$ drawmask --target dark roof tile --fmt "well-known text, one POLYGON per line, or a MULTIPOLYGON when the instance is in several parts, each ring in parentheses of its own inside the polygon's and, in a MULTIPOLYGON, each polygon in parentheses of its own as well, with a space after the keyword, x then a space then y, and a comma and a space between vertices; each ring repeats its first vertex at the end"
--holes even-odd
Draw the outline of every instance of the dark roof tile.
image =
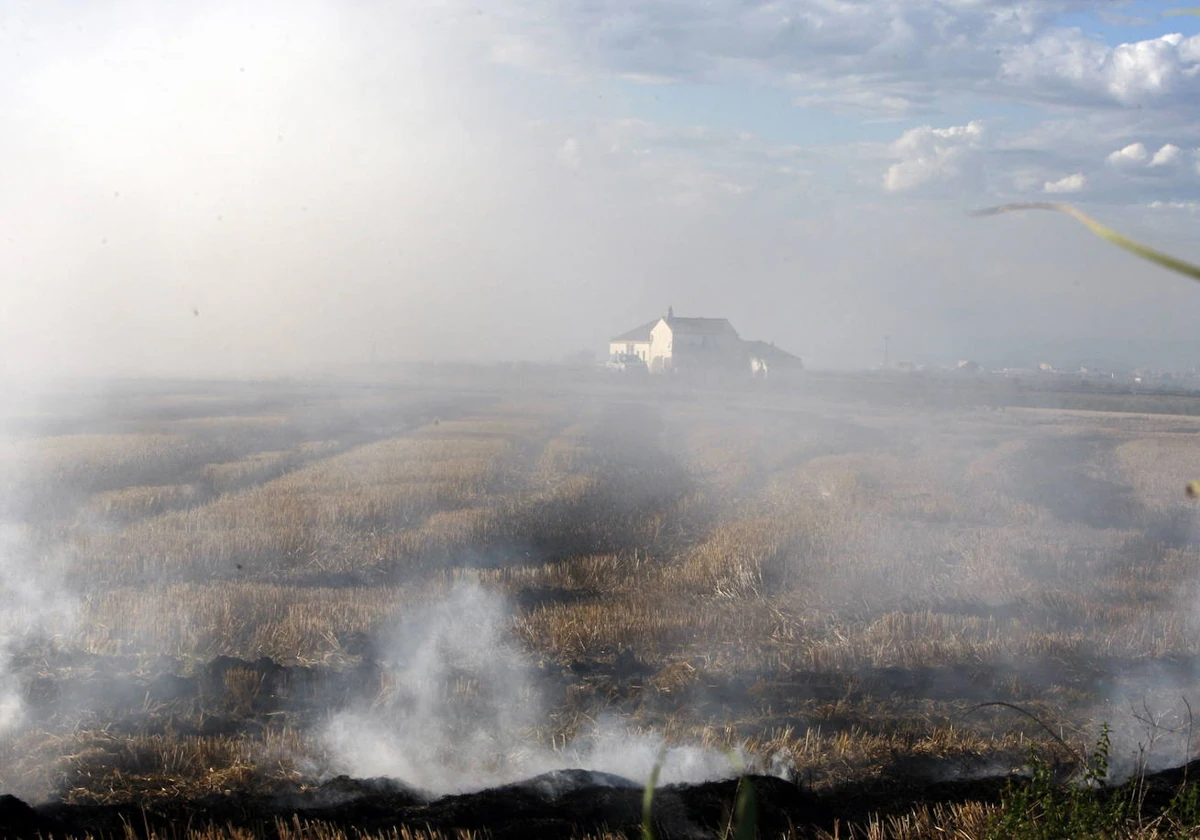
POLYGON ((668 319, 668 323, 674 332, 689 334, 708 335, 717 335, 728 333, 736 335, 736 331, 726 318, 687 318, 673 317, 668 319))
POLYGON ((755 340, 742 342, 744 348, 750 356, 763 359, 768 362, 784 363, 801 362, 800 358, 767 342, 755 340))
POLYGON ((627 332, 610 339, 611 342, 647 342, 651 340, 651 331, 657 325, 661 318, 656 319, 627 332))

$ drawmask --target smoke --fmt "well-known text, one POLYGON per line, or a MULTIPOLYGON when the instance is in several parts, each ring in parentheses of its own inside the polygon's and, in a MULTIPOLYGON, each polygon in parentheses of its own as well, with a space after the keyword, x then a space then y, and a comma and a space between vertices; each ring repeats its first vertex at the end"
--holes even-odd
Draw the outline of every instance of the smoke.
MULTIPOLYGON (((1147 658, 1127 675, 1117 675, 1107 703, 1093 715, 1109 727, 1110 748, 1109 779, 1121 781, 1138 774, 1184 764, 1198 757, 1196 738, 1200 733, 1200 723, 1194 716, 1200 709, 1200 658, 1147 658)), ((1161 621, 1181 621, 1189 634, 1200 630, 1200 581, 1193 577, 1179 582, 1174 598, 1160 609, 1161 621)), ((1193 551, 1200 545, 1200 512, 1191 511, 1181 544, 1193 551)))
POLYGON ((603 718, 560 751, 538 745, 537 730, 545 721, 535 665, 524 655, 508 630, 512 612, 503 597, 476 584, 456 585, 444 599, 403 617, 383 645, 384 685, 369 705, 337 714, 323 733, 335 770, 361 777, 388 776, 437 794, 466 792, 511 782, 557 769, 578 768, 610 773, 643 783, 659 761, 661 783, 701 781, 733 775, 735 761, 716 751, 697 747, 665 748, 660 736, 634 731, 617 717, 603 718))
POLYGON ((0 383, 0 737, 14 733, 26 719, 26 705, 18 669, 20 657, 37 644, 52 640, 52 634, 69 628, 76 614, 77 601, 65 585, 60 552, 37 537, 35 529, 20 519, 22 488, 27 474, 35 470, 31 438, 18 435, 12 430, 41 412, 44 393, 39 383, 4 381, 0 383))
POLYGON ((328 741, 348 771, 356 775, 388 775, 431 790, 453 789, 458 778, 468 773, 490 780, 506 777, 512 763, 521 761, 521 746, 538 720, 540 709, 529 679, 524 674, 525 664, 503 632, 505 614, 501 602, 478 587, 459 586, 444 600, 402 618, 391 639, 384 641, 385 683, 372 709, 338 716, 329 727, 328 741))
POLYGON ((70 622, 75 610, 75 599, 64 591, 60 577, 51 560, 36 550, 27 529, 13 524, 0 524, 0 735, 8 734, 18 728, 25 719, 25 706, 21 684, 17 670, 18 658, 30 646, 46 639, 53 628, 62 628, 70 622))

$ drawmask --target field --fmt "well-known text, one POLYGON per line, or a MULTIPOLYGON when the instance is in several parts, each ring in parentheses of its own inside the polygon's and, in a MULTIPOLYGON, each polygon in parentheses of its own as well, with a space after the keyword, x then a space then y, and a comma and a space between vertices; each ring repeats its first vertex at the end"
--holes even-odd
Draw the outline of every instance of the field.
MULTIPOLYGON (((1089 397, 1088 410, 1031 405, 1010 395, 929 400, 927 392, 848 379, 716 392, 612 381, 509 380, 460 383, 125 383, 13 402, 0 437, 0 576, 0 790, 33 802, 146 809, 229 794, 302 797, 339 777, 389 777, 431 795, 471 791, 569 767, 609 772, 643 784, 661 755, 663 782, 702 782, 748 770, 789 780, 816 796, 996 778, 1026 768, 1033 753, 1067 775, 1109 726, 1114 779, 1187 763, 1195 756, 1192 709, 1200 698, 1200 554, 1184 483, 1200 476, 1200 398, 1089 397)), ((898 802, 884 821, 840 830, 935 837, 939 826, 980 837, 992 804, 929 808, 898 802)), ((275 825, 279 836, 339 836, 334 828, 275 825)))

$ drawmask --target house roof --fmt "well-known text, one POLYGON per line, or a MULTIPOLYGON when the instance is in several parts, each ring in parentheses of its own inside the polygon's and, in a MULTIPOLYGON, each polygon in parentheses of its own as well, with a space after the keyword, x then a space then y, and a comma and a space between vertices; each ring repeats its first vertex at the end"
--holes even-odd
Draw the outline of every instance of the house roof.
POLYGON ((661 318, 656 318, 651 321, 610 339, 611 342, 648 342, 652 340, 651 331, 657 325, 661 318))
POLYGON ((765 341, 751 340, 753 341, 743 341, 743 346, 752 357, 763 359, 768 362, 783 363, 796 363, 801 362, 800 358, 765 341))
POLYGON ((724 318, 689 318, 671 317, 666 319, 673 332, 701 335, 718 335, 730 332, 736 336, 736 332, 728 320, 724 318))

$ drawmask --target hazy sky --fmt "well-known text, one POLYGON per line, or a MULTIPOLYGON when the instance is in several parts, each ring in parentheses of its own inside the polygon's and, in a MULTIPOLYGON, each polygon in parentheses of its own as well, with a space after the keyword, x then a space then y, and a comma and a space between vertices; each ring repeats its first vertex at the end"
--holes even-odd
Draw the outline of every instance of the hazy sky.
POLYGON ((1034 0, 526 0, 284 3, 0 2, 0 373, 300 373, 379 359, 556 359, 665 312, 729 317, 745 338, 771 339, 822 367, 877 362, 887 333, 896 357, 949 358, 1062 343, 1192 341, 1200 321, 1200 288, 1098 243, 1065 218, 1047 214, 968 220, 964 210, 1015 199, 1064 198, 1166 249, 1200 258, 1200 17, 1164 15, 1174 4, 1034 0))

